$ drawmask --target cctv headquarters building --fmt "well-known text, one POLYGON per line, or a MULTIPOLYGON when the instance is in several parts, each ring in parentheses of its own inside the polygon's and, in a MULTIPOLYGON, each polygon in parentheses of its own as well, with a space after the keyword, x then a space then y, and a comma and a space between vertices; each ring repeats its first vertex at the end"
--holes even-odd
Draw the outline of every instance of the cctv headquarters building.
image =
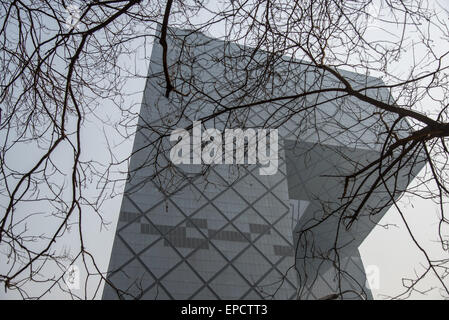
MULTIPOLYGON (((386 188, 394 182, 395 190, 404 190, 423 165, 404 168, 408 174, 391 179, 364 203, 363 209, 350 226, 341 219, 341 206, 346 177, 380 157, 385 137, 380 133, 397 119, 384 113, 381 126, 375 108, 368 103, 321 89, 335 87, 337 80, 305 62, 213 38, 200 32, 169 28, 167 34, 167 69, 164 73, 164 49, 156 40, 154 44, 123 198, 102 299, 317 299, 344 292, 344 299, 371 299, 372 295, 366 280, 366 271, 357 249, 391 206, 391 196, 387 196, 386 188), (191 130, 193 121, 202 120, 203 128, 216 128, 221 131, 227 128, 277 128, 279 133, 278 168, 274 175, 260 175, 260 164, 235 165, 217 164, 174 165, 170 161, 170 132, 177 127, 191 130), (176 89, 167 93, 167 73, 176 89), (293 98, 295 93, 307 91, 316 93, 293 98), (278 96, 293 97, 281 100, 271 99, 278 96), (338 259, 334 251, 338 246, 338 259), (253 103, 263 100, 267 103, 253 103)), ((382 82, 375 77, 338 70, 355 88, 380 86, 382 82)), ((388 89, 371 89, 367 94, 383 101, 393 103, 388 89)), ((410 134, 410 126, 404 121, 394 123, 400 136, 410 134)), ((367 182, 359 188, 368 188, 376 177, 362 176, 367 182)), ((354 197, 352 206, 358 207, 363 197, 354 197)))

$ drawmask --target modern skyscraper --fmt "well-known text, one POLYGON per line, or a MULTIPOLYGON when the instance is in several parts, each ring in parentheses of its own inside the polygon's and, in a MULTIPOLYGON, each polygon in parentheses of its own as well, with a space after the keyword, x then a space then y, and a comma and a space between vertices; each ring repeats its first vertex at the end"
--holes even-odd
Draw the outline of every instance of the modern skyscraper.
MULTIPOLYGON (((163 60, 164 50, 158 43, 154 44, 132 156, 109 267, 108 280, 115 286, 105 285, 103 299, 129 298, 156 299, 315 299, 339 292, 346 298, 371 298, 370 290, 365 286, 366 274, 357 248, 391 205, 384 187, 365 203, 364 208, 379 208, 376 212, 366 209, 347 231, 337 209, 345 186, 341 175, 348 174, 378 158, 384 141, 373 116, 373 107, 366 103, 343 97, 335 100, 336 93, 322 92, 302 98, 294 98, 278 101, 267 98, 333 86, 336 80, 311 66, 288 57, 281 57, 210 37, 188 30, 170 29, 167 36, 169 73, 177 91, 167 94, 163 60), (216 128, 222 131, 226 128, 276 128, 279 133, 278 171, 272 175, 260 175, 258 165, 195 164, 174 166, 168 156, 172 144, 168 139, 173 128, 190 128, 194 120, 202 120, 203 128, 216 128), (257 99, 267 99, 267 103, 230 110, 236 106, 249 105, 257 99)), ((381 80, 363 75, 340 71, 353 85, 381 85, 381 80)), ((403 190, 421 166, 417 164, 407 177, 395 179, 396 190, 403 190)), ((385 101, 390 99, 388 90, 376 88, 369 93, 385 101)), ((396 124, 405 134, 411 130, 404 120, 396 124)), ((383 115, 383 124, 394 123, 394 116, 383 115)), ((361 175, 371 183, 375 177, 361 175)), ((362 198, 354 198, 353 204, 361 203, 362 198)))

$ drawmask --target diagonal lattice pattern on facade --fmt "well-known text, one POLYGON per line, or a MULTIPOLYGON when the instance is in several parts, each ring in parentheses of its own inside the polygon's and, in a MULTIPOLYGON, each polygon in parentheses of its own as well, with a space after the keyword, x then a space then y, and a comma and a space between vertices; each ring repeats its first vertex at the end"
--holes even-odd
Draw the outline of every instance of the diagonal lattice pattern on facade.
MULTIPOLYGON (((130 176, 126 185, 109 267, 108 279, 120 292, 106 285, 102 298, 181 299, 316 299, 337 291, 337 274, 332 264, 326 260, 338 223, 338 216, 331 217, 319 227, 312 237, 301 237, 301 231, 323 214, 322 203, 336 203, 343 187, 341 179, 329 177, 338 174, 346 173, 378 156, 382 143, 379 127, 358 123, 360 118, 370 119, 370 105, 347 100, 344 106, 331 102, 333 97, 322 94, 313 101, 305 100, 301 103, 319 105, 313 114, 306 117, 301 113, 288 114, 296 106, 295 102, 286 102, 282 108, 273 104, 258 106, 240 114, 244 121, 244 128, 278 128, 280 137, 278 173, 270 176, 259 175, 258 165, 215 165, 207 167, 207 171, 200 165, 178 166, 176 174, 167 169, 155 179, 154 173, 170 163, 166 155, 171 145, 166 139, 162 144, 166 153, 151 148, 161 135, 154 128, 172 120, 180 108, 185 114, 177 126, 184 127, 213 111, 214 106, 204 99, 167 100, 164 96, 164 80, 161 63, 162 49, 156 43, 153 48, 149 72, 130 165, 130 176), (305 243, 312 243, 315 253, 302 249, 305 243), (148 160, 158 156, 154 165, 148 160), (171 185, 165 190, 161 185, 171 185)), ((202 80, 209 97, 231 103, 236 93, 224 94, 238 84, 241 75, 224 76, 225 63, 220 63, 220 54, 240 52, 243 47, 184 30, 171 30, 170 59, 177 62, 182 54, 186 55, 186 64, 179 67, 183 74, 197 75, 202 80), (182 38, 182 51, 177 43, 176 38, 182 38)), ((339 269, 352 275, 339 283, 346 289, 361 291, 369 298, 371 293, 364 285, 366 277, 357 247, 388 209, 386 207, 373 217, 368 215, 360 219, 351 231, 346 232, 341 239, 345 244, 339 269)), ((301 75, 288 82, 265 90, 285 92, 296 91, 305 84, 310 89, 317 85, 316 71, 298 66, 301 75)), ((227 118, 222 116, 202 124, 207 127, 226 128, 227 118)), ((350 74, 354 82, 379 84, 378 79, 350 74)), ((373 92, 385 100, 390 99, 388 92, 373 92)), ((379 196, 369 201, 368 206, 384 200, 379 196)), ((248 94, 237 98, 239 102, 254 98, 248 94)), ((252 56, 254 61, 266 59, 263 54, 252 56)), ((289 68, 279 64, 279 72, 285 71, 289 68)), ((401 123, 405 133, 409 128, 406 123, 401 123)), ((405 187, 408 180, 398 184, 405 187)), ((385 117, 384 122, 393 121, 385 117)))

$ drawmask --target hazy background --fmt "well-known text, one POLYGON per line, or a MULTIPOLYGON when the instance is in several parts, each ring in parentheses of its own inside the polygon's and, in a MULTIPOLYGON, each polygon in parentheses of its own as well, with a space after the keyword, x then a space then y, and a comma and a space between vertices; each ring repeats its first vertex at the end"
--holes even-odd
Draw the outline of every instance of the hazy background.
MULTIPOLYGON (((404 291, 403 284, 407 284, 407 278, 415 278, 426 267, 426 259, 412 241, 396 208, 391 208, 373 231, 360 247, 361 254, 365 268, 369 268, 368 275, 373 274, 372 270, 378 270, 378 288, 373 288, 373 296, 377 299, 383 299, 394 296, 404 291)), ((100 228, 99 218, 88 208, 83 214, 84 220, 83 229, 87 248, 95 255, 97 265, 106 273, 108 265, 122 198, 120 193, 104 202, 101 213, 104 219, 108 224, 107 228, 100 228)), ((449 258, 437 242, 438 206, 430 200, 426 200, 416 197, 401 198, 399 206, 403 211, 410 226, 421 246, 433 257, 449 258)), ((94 116, 88 118, 81 132, 84 143, 82 152, 84 159, 92 159, 101 163, 109 163, 110 159, 107 146, 113 146, 117 159, 126 159, 132 151, 133 138, 124 140, 115 129, 99 122, 94 116)), ((129 79, 123 93, 127 103, 135 114, 139 112, 152 43, 138 46, 136 57, 123 58, 121 62, 123 69, 138 75, 129 79)), ((441 299, 440 285, 430 273, 418 288, 432 290, 425 292, 416 292, 410 297, 422 299, 441 299)), ((105 101, 98 113, 111 124, 118 123, 122 116, 110 101, 105 101)), ((66 234, 54 250, 70 251, 71 247, 77 245, 77 231, 75 227, 72 232, 66 234)), ((14 155, 14 161, 25 168, 30 167, 33 151, 25 147, 21 150, 17 150, 14 155)), ((373 23, 370 35, 373 39, 389 36, 379 29, 382 25, 373 23)), ((435 50, 440 53, 449 49, 449 42, 443 40, 435 44, 435 50)), ((0 287, 0 299, 21 298, 14 292, 10 291, 6 292, 0 287)), ((64 299, 69 297, 56 288, 46 298, 64 299)), ((60 149, 56 160, 62 163, 70 163, 67 153, 60 149)), ((94 198, 99 192, 96 181, 91 181, 88 191, 94 198)), ((42 292, 43 286, 31 283, 26 289, 37 294, 42 292)), ((121 172, 116 172, 116 177, 125 179, 127 162, 120 167, 121 172)), ((397 66, 398 73, 410 71, 402 59, 402 64, 397 66)), ((219 25, 211 32, 214 37, 220 35, 219 25)), ((95 280, 86 290, 93 293, 95 289, 95 280)), ((431 112, 433 104, 429 103, 423 111, 431 112)), ((441 0, 440 5, 449 8, 449 3, 441 0)), ((45 273, 51 274, 57 269, 48 268, 45 273)), ((123 192, 124 182, 116 189, 123 192)), ((415 37, 419 43, 418 36, 410 33, 409 37, 415 37)), ((44 215, 49 208, 40 208, 44 215)), ((420 55, 418 45, 414 55, 420 55)), ((0 268, 5 268, 8 264, 0 263, 0 268)), ((78 294, 83 295, 84 288, 82 286, 78 294)), ((101 289, 95 298, 101 298, 101 289)), ((42 224, 42 231, 49 226, 42 224)), ((81 285, 85 275, 81 273, 81 285)), ((399 30, 392 30, 389 26, 389 31, 393 33, 399 30)), ((409 59, 413 59, 412 52, 409 59)), ((373 10, 379 9, 373 6, 373 10)))

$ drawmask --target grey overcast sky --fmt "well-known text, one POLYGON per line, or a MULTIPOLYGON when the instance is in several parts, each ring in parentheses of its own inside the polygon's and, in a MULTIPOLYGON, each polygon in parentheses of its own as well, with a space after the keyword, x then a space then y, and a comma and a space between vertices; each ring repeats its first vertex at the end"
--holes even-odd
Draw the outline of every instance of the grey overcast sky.
MULTIPOLYGON (((409 235, 396 208, 391 208, 382 220, 360 247, 361 254, 365 267, 379 270, 379 286, 373 289, 374 298, 383 299, 397 295, 403 291, 403 282, 406 277, 414 277, 418 271, 422 271, 425 264, 424 257, 417 247, 413 245, 409 235)), ((399 205, 421 245, 430 251, 433 257, 447 257, 447 253, 443 252, 436 240, 436 231, 438 219, 438 207, 430 200, 424 200, 417 197, 401 199, 399 205)), ((97 263, 101 270, 107 270, 122 197, 118 195, 112 199, 106 201, 102 209, 103 218, 110 223, 107 229, 100 229, 98 219, 93 212, 85 212, 84 231, 88 248, 95 254, 97 263)), ((124 159, 130 154, 132 147, 132 139, 123 140, 113 129, 99 124, 95 118, 91 117, 83 128, 82 135, 86 138, 83 148, 83 156, 108 164, 109 158, 107 142, 115 147, 117 159, 124 159)), ((122 63, 124 68, 131 70, 137 70, 142 77, 136 77, 128 80, 124 90, 129 103, 133 105, 134 113, 139 111, 145 81, 144 77, 148 68, 148 61, 151 50, 151 44, 147 44, 146 48, 140 47, 137 56, 137 60, 123 58, 122 63)), ((425 294, 413 293, 412 298, 424 299, 441 298, 439 283, 430 275, 423 284, 422 288, 435 287, 425 294)), ((111 105, 109 101, 105 101, 102 109, 105 116, 109 117, 111 123, 118 122, 121 116, 111 105)), ((64 242, 59 244, 58 250, 70 249, 76 239, 77 230, 73 231, 64 237, 64 242)), ((16 161, 25 167, 30 164, 27 156, 31 152, 25 148, 15 153, 16 161)), ((387 37, 386 33, 380 30, 381 25, 373 24, 370 31, 373 41, 379 38, 387 37)), ((0 299, 10 299, 19 298, 15 292, 0 290, 0 299)), ((45 298, 70 298, 56 289, 45 298)), ((436 49, 440 52, 449 51, 449 42, 441 41, 436 49)), ((38 293, 42 291, 42 287, 37 285, 31 285, 27 288, 32 292, 38 293)), ((97 192, 95 181, 92 181, 88 191, 94 196, 97 192)), ((218 26, 211 30, 212 36, 220 36, 220 30, 218 26)), ((64 162, 65 156, 63 149, 58 155, 58 161, 64 162)), ((401 64, 397 66, 399 72, 404 68, 409 68, 402 59, 401 64)), ((449 8, 449 1, 440 1, 441 5, 449 8)), ((432 111, 432 104, 430 103, 425 111, 432 111)), ((49 208, 41 208, 41 212, 46 212, 49 208)), ((88 290, 94 291, 93 284, 88 290)), ((101 290, 96 297, 101 298, 101 290)), ((409 37, 418 37, 410 33, 409 37)), ((415 54, 419 54, 419 45, 415 54)), ((122 170, 126 171, 126 166, 122 166, 122 170)), ((85 275, 81 274, 81 281, 85 275)), ((42 226, 43 231, 47 226, 42 226)), ((50 274, 53 270, 47 270, 50 274)), ((0 267, 5 268, 3 263, 0 267)), ((410 55, 409 59, 414 58, 410 55)))

